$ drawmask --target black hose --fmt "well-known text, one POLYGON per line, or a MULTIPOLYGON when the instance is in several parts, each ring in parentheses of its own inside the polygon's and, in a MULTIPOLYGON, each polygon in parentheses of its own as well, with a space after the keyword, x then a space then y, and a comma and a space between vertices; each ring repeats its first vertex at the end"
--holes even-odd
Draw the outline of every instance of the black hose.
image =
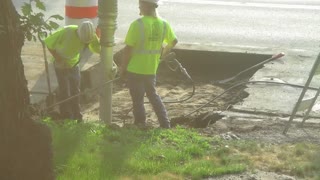
POLYGON ((52 108, 68 101, 73 99, 77 97, 85 94, 91 92, 93 92, 100 89, 101 88, 107 85, 108 84, 120 79, 119 77, 117 78, 116 78, 112 80, 106 82, 96 87, 84 92, 81 92, 75 95, 61 101, 50 106, 45 108, 44 111, 46 111, 52 108))
POLYGON ((184 99, 175 101, 165 101, 162 103, 181 103, 186 101, 190 99, 194 96, 195 92, 195 84, 193 80, 186 70, 177 59, 174 59, 170 60, 164 61, 170 70, 174 71, 175 72, 179 69, 180 71, 192 84, 193 89, 191 95, 188 97, 184 99), (173 63, 177 65, 176 67, 173 67, 169 64, 172 63, 173 63))
MULTIPOLYGON (((165 62, 167 66, 171 71, 175 72, 179 69, 182 74, 185 75, 192 84, 192 89, 193 87, 192 93, 186 98, 181 100, 171 101, 163 101, 163 103, 167 104, 180 103, 184 102, 190 99, 194 96, 195 92, 196 89, 195 84, 193 80, 186 70, 181 64, 178 60, 174 59, 172 59, 170 60, 163 61, 161 62, 165 62), (172 67, 170 64, 172 63, 177 65, 176 67, 172 67)), ((133 107, 131 107, 128 111, 125 116, 129 116, 128 115, 133 109, 133 107)), ((147 104, 151 102, 147 101, 143 103, 146 104, 147 104)))
POLYGON ((192 85, 193 89, 192 92, 189 97, 186 98, 181 100, 171 101, 164 101, 163 103, 169 104, 176 103, 181 103, 186 101, 190 99, 194 96, 195 92, 195 88, 196 90, 195 85, 192 80, 192 85))

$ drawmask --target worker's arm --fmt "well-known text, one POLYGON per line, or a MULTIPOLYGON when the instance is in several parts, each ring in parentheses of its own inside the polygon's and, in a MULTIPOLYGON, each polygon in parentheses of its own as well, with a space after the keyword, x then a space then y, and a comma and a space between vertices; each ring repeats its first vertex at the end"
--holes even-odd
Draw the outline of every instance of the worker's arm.
POLYGON ((129 64, 132 54, 133 50, 133 47, 132 47, 128 45, 126 45, 123 50, 122 61, 120 69, 120 76, 124 76, 126 73, 128 64, 129 64))
POLYGON ((49 51, 54 58, 57 63, 62 64, 63 62, 63 58, 55 51, 57 50, 51 49, 48 48, 49 51))
POLYGON ((90 51, 94 53, 98 53, 96 54, 100 53, 101 49, 99 38, 97 36, 96 34, 93 40, 88 46, 90 51))
POLYGON ((50 52, 54 59, 55 65, 55 67, 60 68, 70 68, 70 66, 63 57, 56 52, 57 51, 53 49, 49 49, 48 47, 49 52, 50 52))
POLYGON ((173 47, 175 47, 175 46, 178 42, 177 38, 176 40, 175 38, 171 43, 166 45, 163 49, 162 54, 161 56, 164 57, 170 53, 173 47))
POLYGON ((166 44, 165 48, 164 46, 162 52, 162 57, 163 57, 167 56, 170 52, 175 46, 178 42, 177 37, 171 26, 168 22, 166 22, 167 26, 167 31, 164 38, 164 44, 166 44))
POLYGON ((55 61, 57 66, 62 67, 68 67, 67 64, 61 55, 57 53, 56 49, 58 45, 58 41, 59 43, 63 38, 65 36, 63 36, 66 31, 66 29, 64 28, 62 28, 45 39, 44 41, 49 51, 53 57, 55 61))

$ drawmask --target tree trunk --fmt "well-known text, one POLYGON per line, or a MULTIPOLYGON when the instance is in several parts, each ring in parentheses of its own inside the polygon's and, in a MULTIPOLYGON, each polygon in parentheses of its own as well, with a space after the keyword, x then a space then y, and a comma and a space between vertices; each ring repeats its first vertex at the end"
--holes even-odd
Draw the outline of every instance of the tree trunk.
POLYGON ((20 28, 18 15, 11 1, 12 0, 0 0, 0 179, 4 179, 8 180, 15 179, 38 180, 54 179, 52 167, 51 136, 49 129, 43 125, 37 123, 32 120, 27 112, 29 105, 29 94, 21 57, 21 50, 24 40, 24 35, 20 28))

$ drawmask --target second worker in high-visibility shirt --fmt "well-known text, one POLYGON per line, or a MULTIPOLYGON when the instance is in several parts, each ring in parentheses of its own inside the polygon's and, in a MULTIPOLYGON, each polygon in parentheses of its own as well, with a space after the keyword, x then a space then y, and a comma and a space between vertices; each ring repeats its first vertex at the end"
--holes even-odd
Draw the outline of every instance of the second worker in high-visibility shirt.
POLYGON ((157 10, 159 0, 139 0, 139 4, 140 14, 142 17, 132 22, 126 36, 123 60, 122 65, 120 70, 121 76, 126 76, 127 80, 127 84, 132 99, 134 119, 134 124, 140 127, 146 127, 146 117, 144 105, 144 95, 146 94, 157 116, 161 128, 170 128, 170 121, 168 117, 166 109, 161 99, 156 90, 156 74, 160 61, 160 57, 166 55, 178 43, 177 38, 172 28, 169 23, 158 15, 157 10))
MULTIPOLYGON (((80 26, 74 25, 70 25, 63 28, 54 33, 45 39, 45 43, 48 49, 52 55, 57 79, 59 87, 58 96, 59 101, 62 101, 76 95, 80 92, 80 70, 79 66, 80 56, 80 52, 86 48, 89 48, 91 52, 100 53, 100 45, 99 40, 95 33, 95 29, 91 21, 83 21, 80 26)), ((59 108, 61 117, 67 119, 71 119, 82 120, 82 115, 80 109, 80 105, 79 96, 61 104, 59 108)))

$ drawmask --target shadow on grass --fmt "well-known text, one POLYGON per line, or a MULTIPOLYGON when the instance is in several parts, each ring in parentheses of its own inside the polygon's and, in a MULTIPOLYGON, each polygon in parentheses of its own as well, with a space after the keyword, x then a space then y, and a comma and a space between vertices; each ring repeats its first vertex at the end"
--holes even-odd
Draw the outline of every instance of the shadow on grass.
POLYGON ((149 132, 139 130, 135 128, 125 128, 113 129, 102 124, 86 123, 78 123, 74 121, 68 121, 58 124, 49 120, 44 120, 51 130, 53 138, 54 164, 56 177, 60 180, 65 180, 75 179, 79 180, 84 179, 114 179, 120 176, 128 167, 127 165, 132 155, 149 137, 148 136, 149 132))
POLYGON ((122 129, 114 130, 106 129, 104 133, 102 144, 102 150, 101 148, 102 156, 101 167, 104 167, 100 173, 101 177, 99 178, 102 179, 109 178, 107 179, 119 178, 119 176, 127 174, 134 174, 138 172, 131 172, 130 164, 130 160, 134 157, 135 152, 139 150, 146 142, 150 140, 150 132, 140 131, 135 128, 120 128, 122 129))
POLYGON ((79 148, 83 142, 83 141, 86 137, 88 132, 89 126, 85 124, 78 124, 76 121, 68 120, 62 123, 58 124, 49 120, 47 120, 47 124, 50 128, 52 130, 54 158, 54 162, 55 172, 56 176, 60 176, 59 175, 64 173, 64 171, 68 165, 70 160, 71 160, 80 148, 79 148))
POLYGON ((99 180, 112 179, 183 179, 188 176, 197 179, 205 177, 241 172, 245 170, 245 166, 241 165, 244 160, 240 158, 238 161, 223 158, 230 155, 231 152, 225 152, 216 157, 214 153, 207 153, 213 148, 211 143, 215 144, 215 148, 220 149, 225 146, 220 140, 216 139, 202 137, 195 131, 178 127, 168 130, 160 130, 156 129, 144 131, 134 128, 121 128, 113 129, 104 125, 91 123, 79 124, 66 123, 60 126, 54 124, 50 126, 53 131, 55 158, 55 163, 57 179, 62 180, 78 179, 76 180, 89 179, 99 180), (224 159, 225 163, 221 162, 224 159))

